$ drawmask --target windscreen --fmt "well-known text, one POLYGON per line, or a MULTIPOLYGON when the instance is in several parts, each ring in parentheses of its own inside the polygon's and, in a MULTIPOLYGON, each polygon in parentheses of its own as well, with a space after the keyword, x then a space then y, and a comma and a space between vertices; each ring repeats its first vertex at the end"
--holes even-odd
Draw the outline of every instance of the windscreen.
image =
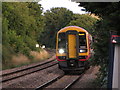
POLYGON ((59 33, 58 38, 58 49, 62 49, 61 48, 65 50, 66 48, 66 37, 65 33, 59 33))
POLYGON ((85 32, 79 32, 79 48, 82 49, 86 49, 87 47, 86 36, 85 32))

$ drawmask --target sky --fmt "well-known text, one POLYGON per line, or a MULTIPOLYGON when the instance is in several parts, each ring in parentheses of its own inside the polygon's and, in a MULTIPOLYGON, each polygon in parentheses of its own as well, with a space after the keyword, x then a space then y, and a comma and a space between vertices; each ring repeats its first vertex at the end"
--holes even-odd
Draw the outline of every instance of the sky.
POLYGON ((47 11, 45 10, 50 10, 50 8, 57 7, 63 7, 68 9, 72 11, 73 13, 78 14, 83 14, 86 12, 80 10, 85 8, 77 6, 79 5, 79 3, 73 2, 70 1, 72 0, 40 0, 38 3, 42 5, 43 9, 43 12, 47 11))

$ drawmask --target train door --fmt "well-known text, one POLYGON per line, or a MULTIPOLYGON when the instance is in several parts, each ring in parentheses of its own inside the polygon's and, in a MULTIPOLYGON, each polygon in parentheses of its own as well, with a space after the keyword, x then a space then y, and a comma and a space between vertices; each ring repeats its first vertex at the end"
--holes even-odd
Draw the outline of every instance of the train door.
POLYGON ((68 57, 71 58, 76 58, 77 54, 76 56, 76 35, 75 34, 72 34, 68 35, 68 49, 69 53, 68 51, 68 57))
POLYGON ((72 58, 77 59, 78 55, 78 53, 77 46, 78 48, 77 41, 78 38, 76 37, 78 36, 76 32, 70 32, 67 34, 68 42, 68 49, 67 47, 68 51, 68 58, 70 59, 74 59, 72 58))

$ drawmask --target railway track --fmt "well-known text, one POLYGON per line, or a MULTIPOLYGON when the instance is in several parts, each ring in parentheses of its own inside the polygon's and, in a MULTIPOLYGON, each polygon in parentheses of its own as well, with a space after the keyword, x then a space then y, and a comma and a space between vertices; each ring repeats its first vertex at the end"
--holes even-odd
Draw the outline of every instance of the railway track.
POLYGON ((32 66, 22 69, 15 71, 7 73, 1 75, 2 77, 2 83, 4 83, 11 80, 16 79, 20 77, 22 77, 29 74, 35 73, 35 72, 43 70, 58 64, 55 60, 52 60, 39 64, 32 66))
POLYGON ((65 75, 61 75, 57 77, 56 77, 51 80, 50 80, 47 82, 37 87, 35 90, 40 90, 44 88, 53 83, 64 76, 65 75))
POLYGON ((49 88, 47 89, 52 88, 57 88, 65 90, 69 90, 71 87, 73 85, 82 77, 84 73, 80 75, 63 75, 56 77, 51 80, 50 80, 47 82, 37 87, 35 90, 44 90, 45 88, 49 88))
POLYGON ((73 84, 74 85, 82 76, 81 74, 79 77, 78 75, 76 79, 75 79, 70 83, 66 86, 65 86, 63 90, 67 90, 71 88, 73 84))

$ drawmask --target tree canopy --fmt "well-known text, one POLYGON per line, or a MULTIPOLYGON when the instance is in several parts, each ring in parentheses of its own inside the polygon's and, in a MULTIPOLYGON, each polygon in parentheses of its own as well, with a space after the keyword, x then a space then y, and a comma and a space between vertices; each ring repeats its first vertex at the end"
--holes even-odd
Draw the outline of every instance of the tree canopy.
POLYGON ((89 2, 84 2, 86 3, 83 2, 79 4, 81 5, 79 6, 82 6, 86 8, 86 10, 92 13, 94 13, 99 16, 102 17, 103 20, 106 21, 106 26, 108 26, 109 30, 111 30, 118 31, 120 34, 120 25, 118 24, 120 21, 120 2, 100 2, 102 3, 94 2, 95 3, 89 2))
POLYGON ((57 31, 66 26, 72 19, 73 12, 69 10, 68 10, 65 8, 52 8, 52 9, 45 12, 44 15, 44 22, 45 24, 44 31, 41 36, 39 41, 44 44, 48 47, 56 48, 55 47, 56 35, 57 31))
POLYGON ((97 20, 94 18, 88 15, 83 15, 75 14, 71 11, 65 8, 52 8, 49 10, 47 10, 43 15, 43 9, 40 4, 33 2, 3 2, 2 5, 2 37, 3 41, 2 45, 3 56, 2 54, 3 60, 3 67, 5 64, 9 64, 13 55, 16 55, 23 54, 30 58, 30 59, 32 58, 30 55, 30 51, 38 51, 40 50, 35 47, 35 44, 39 43, 40 45, 45 44, 47 48, 55 48, 56 42, 56 35, 57 33, 60 29, 70 25, 74 25, 79 26, 86 29, 88 31, 92 33, 93 31, 94 33, 94 24, 95 24, 97 20))
POLYGON ((95 38, 94 47, 95 55, 92 61, 93 61, 95 65, 99 65, 101 66, 99 75, 98 80, 99 81, 100 81, 98 85, 103 87, 107 87, 107 78, 108 70, 109 56, 109 52, 110 48, 109 48, 111 40, 110 37, 110 32, 113 31, 117 31, 119 35, 120 33, 120 24, 119 26, 120 18, 120 2, 100 2, 102 3, 94 2, 95 3, 89 2, 82 2, 81 1, 80 6, 82 6, 86 8, 86 11, 88 11, 97 15, 102 19, 98 21, 95 26, 95 33, 94 31, 93 35, 95 38))
POLYGON ((81 27, 85 29, 90 33, 94 32, 94 26, 97 20, 98 19, 94 18, 87 14, 85 15, 74 14, 72 18, 72 19, 68 25, 68 26, 73 25, 81 27))
POLYGON ((37 42, 39 34, 43 31, 43 16, 41 15, 42 13, 42 7, 36 3, 14 2, 3 2, 2 5, 2 34, 3 32, 2 38, 3 44, 2 42, 3 48, 3 57, 2 55, 3 61, 3 65, 10 62, 10 56, 11 58, 13 54, 18 55, 16 54, 21 53, 27 56, 30 56, 29 53, 32 50, 37 50, 35 46, 35 44, 39 42, 37 42))
POLYGON ((51 10, 48 10, 48 11, 44 13, 44 20, 45 18, 44 22, 45 24, 44 31, 45 32, 41 33, 39 42, 40 41, 43 45, 44 44, 48 47, 50 47, 55 48, 56 34, 61 28, 72 25, 72 26, 74 25, 82 27, 91 32, 94 30, 93 27, 95 23, 98 20, 88 15, 83 15, 75 14, 74 15, 72 11, 68 10, 65 8, 51 8, 51 10))

